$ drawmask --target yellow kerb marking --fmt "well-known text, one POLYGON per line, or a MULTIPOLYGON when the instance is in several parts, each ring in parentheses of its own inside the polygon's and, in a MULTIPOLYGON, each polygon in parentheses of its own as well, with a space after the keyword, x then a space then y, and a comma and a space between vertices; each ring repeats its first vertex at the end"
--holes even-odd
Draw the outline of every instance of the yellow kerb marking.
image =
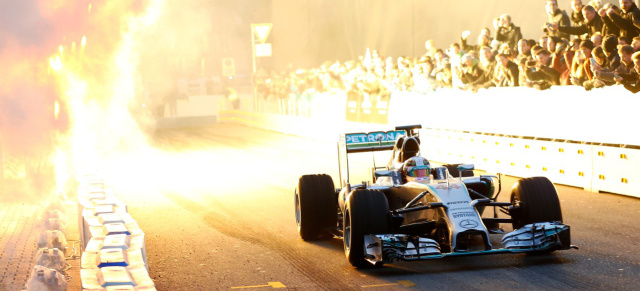
POLYGON ((279 282, 268 282, 269 285, 273 288, 286 288, 286 287, 283 283, 279 282))
POLYGON ((286 287, 283 283, 279 282, 268 282, 268 284, 266 285, 257 285, 247 286, 231 287, 231 289, 243 289, 262 288, 266 287, 279 288, 286 288, 286 287))
POLYGON ((404 287, 415 287, 416 285, 416 284, 408 280, 400 280, 396 282, 399 282, 397 283, 404 287))
POLYGON ((408 280, 400 280, 396 282, 398 283, 379 284, 375 285, 365 285, 360 287, 363 288, 373 288, 380 287, 397 286, 401 286, 410 288, 416 286, 416 284, 408 280))

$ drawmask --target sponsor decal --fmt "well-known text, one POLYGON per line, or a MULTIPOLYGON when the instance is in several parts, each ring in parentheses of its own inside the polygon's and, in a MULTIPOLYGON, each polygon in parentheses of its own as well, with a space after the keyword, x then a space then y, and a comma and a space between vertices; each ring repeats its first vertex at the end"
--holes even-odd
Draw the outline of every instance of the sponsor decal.
POLYGON ((351 135, 346 135, 346 143, 348 144, 359 143, 363 143, 367 141, 367 135, 365 134, 353 134, 351 135))
POLYGON ((445 203, 448 205, 461 204, 469 204, 469 201, 454 201, 453 202, 449 202, 445 203))
POLYGON ((399 137, 405 135, 405 131, 390 131, 388 132, 373 132, 366 134, 365 133, 349 134, 346 135, 346 143, 349 144, 367 143, 374 142, 391 142, 395 141, 399 137))
POLYGON ((469 229, 474 228, 478 226, 478 222, 474 220, 466 219, 464 220, 462 220, 459 224, 461 227, 469 229))
POLYGON ((457 218, 469 217, 473 217, 475 218, 477 216, 476 213, 472 212, 458 212, 456 213, 452 213, 452 215, 454 219, 457 218))
MULTIPOLYGON (((447 186, 444 184, 439 184, 436 188, 436 189, 447 190, 447 186)), ((455 184, 450 184, 450 188, 458 189, 462 188, 459 185, 455 184)))

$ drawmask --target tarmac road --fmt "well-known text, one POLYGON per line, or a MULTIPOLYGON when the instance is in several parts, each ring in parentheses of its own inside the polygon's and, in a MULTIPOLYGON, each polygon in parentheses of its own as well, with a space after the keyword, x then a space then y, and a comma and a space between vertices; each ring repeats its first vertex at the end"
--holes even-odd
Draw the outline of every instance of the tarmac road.
MULTIPOLYGON (((221 124, 207 128, 167 131, 156 134, 152 144, 163 156, 152 165, 133 160, 130 168, 114 177, 118 197, 129 205, 129 210, 145 232, 150 275, 159 290, 265 290, 280 287, 296 290, 440 290, 538 290, 542 289, 637 290, 640 283, 640 199, 618 195, 586 192, 577 188, 557 185, 563 211, 564 222, 572 226, 572 243, 579 246, 580 250, 559 251, 550 255, 534 256, 519 254, 453 258, 431 261, 394 263, 377 269, 355 269, 345 260, 341 239, 316 242, 303 242, 299 237, 295 226, 293 192, 299 176, 306 173, 328 173, 338 182, 336 143, 306 139, 230 124, 221 124), (148 166, 162 174, 146 175, 148 166)), ((512 184, 518 179, 503 176, 502 202, 508 200, 512 184)), ((369 155, 360 162, 372 160, 369 155)))

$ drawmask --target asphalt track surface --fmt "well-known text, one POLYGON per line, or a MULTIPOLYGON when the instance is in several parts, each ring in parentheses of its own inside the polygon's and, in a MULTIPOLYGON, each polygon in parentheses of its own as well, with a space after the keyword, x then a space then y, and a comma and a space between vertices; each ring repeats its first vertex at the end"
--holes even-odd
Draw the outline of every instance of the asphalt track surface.
MULTIPOLYGON (((141 172, 138 186, 118 185, 118 196, 128 204, 130 211, 145 232, 150 274, 159 290, 265 290, 283 286, 292 290, 490 290, 638 290, 640 283, 640 199, 612 194, 586 192, 579 188, 557 185, 565 223, 572 226, 572 243, 579 246, 579 250, 558 251, 550 255, 536 256, 517 254, 451 258, 416 262, 400 262, 373 269, 354 269, 345 258, 341 239, 313 242, 301 241, 295 226, 293 192, 299 176, 308 173, 328 173, 338 180, 336 143, 301 138, 232 124, 220 124, 211 127, 165 131, 156 134, 152 142, 154 148, 171 156, 172 164, 157 164, 163 174, 156 177, 147 177, 141 172)), ((500 201, 508 201, 511 186, 518 178, 504 177, 500 201)), ((370 166, 371 156, 361 158, 360 163, 370 166)))

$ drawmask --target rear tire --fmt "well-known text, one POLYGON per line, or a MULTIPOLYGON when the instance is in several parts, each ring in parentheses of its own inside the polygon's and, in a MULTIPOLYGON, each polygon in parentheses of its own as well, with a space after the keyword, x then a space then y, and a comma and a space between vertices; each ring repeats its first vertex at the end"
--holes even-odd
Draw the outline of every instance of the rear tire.
POLYGON ((319 175, 304 175, 299 178, 298 186, 295 193, 295 201, 296 223, 300 237, 304 240, 312 240, 327 239, 333 237, 326 229, 337 228, 337 198, 333 182, 331 176, 324 174, 319 175))
POLYGON ((513 228, 516 229, 528 224, 543 222, 551 222, 553 221, 562 222, 562 213, 557 192, 552 182, 547 177, 532 177, 519 180, 512 190, 511 199, 512 204, 521 206, 512 214, 513 228))
POLYGON ((389 205, 385 195, 381 191, 364 189, 360 189, 352 192, 349 196, 345 209, 343 226, 344 228, 344 244, 345 254, 349 262, 355 267, 359 268, 373 266, 365 258, 364 236, 371 234, 386 234, 390 233, 389 205))

